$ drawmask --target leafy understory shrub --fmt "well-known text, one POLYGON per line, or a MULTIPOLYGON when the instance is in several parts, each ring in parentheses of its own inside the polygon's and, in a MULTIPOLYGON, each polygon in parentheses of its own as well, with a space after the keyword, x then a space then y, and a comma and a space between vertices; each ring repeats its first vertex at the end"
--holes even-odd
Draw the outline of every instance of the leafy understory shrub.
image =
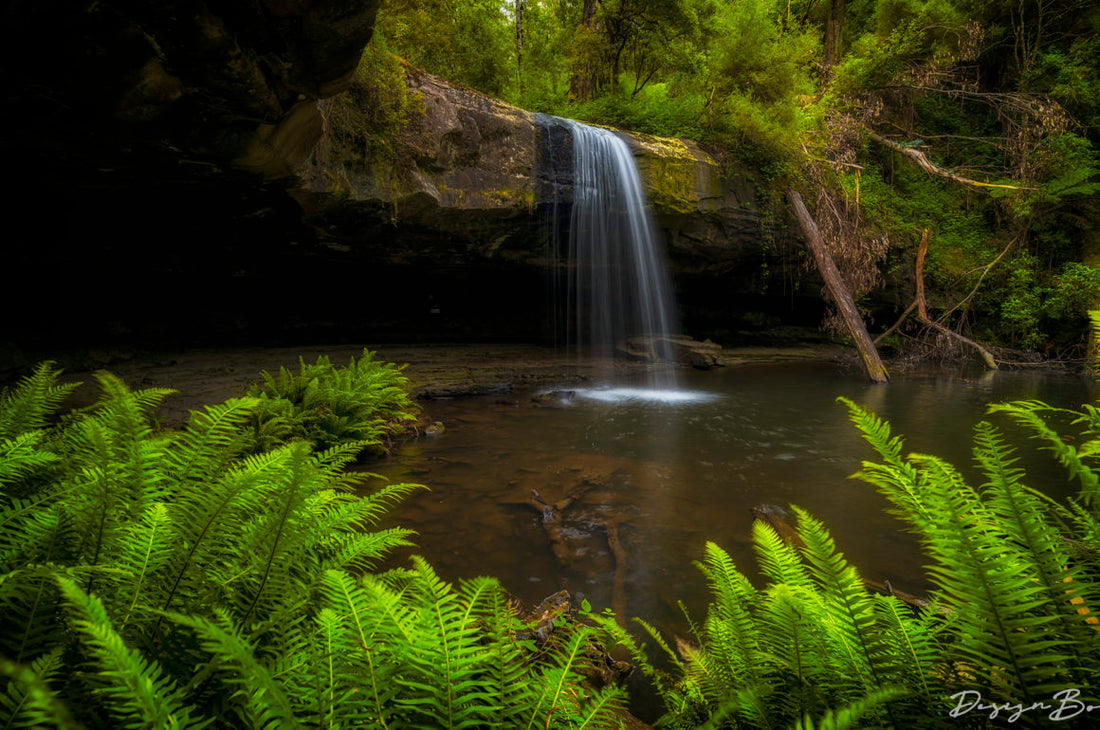
MULTIPOLYGON (((672 670, 657 670, 639 643, 608 616, 594 617, 609 635, 629 649, 665 702, 665 728, 718 727, 985 727, 994 711, 975 702, 1001 706, 1001 720, 1019 710, 1020 727, 1040 723, 1074 696, 1100 704, 1100 528, 1097 459, 1100 454, 1100 411, 1091 404, 1070 412, 1033 401, 991 405, 990 414, 1005 414, 1042 443, 1080 484, 1078 497, 1059 505, 1032 488, 998 429, 987 421, 976 426, 973 454, 985 482, 974 488, 954 466, 932 455, 903 453, 903 439, 891 434, 888 423, 843 398, 851 418, 878 456, 854 476, 876 486, 920 540, 934 587, 929 608, 917 611, 895 597, 869 594, 857 571, 838 551, 823 524, 796 507, 798 540, 786 542, 764 521, 753 524, 753 539, 766 586, 755 588, 720 547, 709 542, 701 567, 713 598, 702 623, 691 622, 694 643, 681 642, 675 651, 651 625, 635 618, 666 655, 672 670), (1049 424, 1052 419, 1071 420, 1077 431, 1074 443, 1049 424)), ((1080 714, 1072 703, 1056 720, 1080 714)))
POLYGON ((387 450, 391 438, 416 418, 420 408, 408 398, 408 380, 402 373, 403 367, 375 360, 375 353, 365 349, 360 359, 352 358, 346 367, 335 367, 324 354, 312 365, 299 358, 299 370, 296 374, 283 366, 276 375, 263 371, 263 383, 251 386, 249 396, 258 399, 254 420, 258 451, 291 439, 305 439, 321 450, 348 441, 361 442, 366 449, 387 450))

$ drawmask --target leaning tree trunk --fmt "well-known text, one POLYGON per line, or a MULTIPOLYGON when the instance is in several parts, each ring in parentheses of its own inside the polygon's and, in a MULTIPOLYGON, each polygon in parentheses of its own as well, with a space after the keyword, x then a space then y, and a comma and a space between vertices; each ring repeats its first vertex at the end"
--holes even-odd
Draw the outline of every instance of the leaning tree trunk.
POLYGON ((805 236, 807 244, 814 256, 817 266, 825 281, 829 296, 834 300, 860 355, 871 382, 882 383, 888 382, 888 374, 868 333, 850 292, 826 247, 817 226, 797 192, 789 189, 787 195, 805 236))

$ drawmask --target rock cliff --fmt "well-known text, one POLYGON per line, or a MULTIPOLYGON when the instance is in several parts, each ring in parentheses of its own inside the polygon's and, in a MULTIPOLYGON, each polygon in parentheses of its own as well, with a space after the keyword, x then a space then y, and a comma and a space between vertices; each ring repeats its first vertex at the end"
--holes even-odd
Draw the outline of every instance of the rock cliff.
MULTIPOLYGON (((376 238, 379 222, 420 231, 419 246, 425 246, 432 230, 448 241, 450 254, 457 255, 456 238, 470 261, 498 259, 540 265, 547 264, 538 228, 544 223, 551 198, 568 203, 569 162, 548 158, 568 154, 568 142, 550 120, 406 66, 407 87, 420 106, 396 136, 398 145, 384 155, 361 154, 369 146, 335 130, 323 136, 309 163, 298 169, 302 184, 297 196, 323 234, 351 245, 376 238), (325 226, 337 210, 345 225, 337 229, 325 226), (346 225, 356 209, 360 214, 356 227, 346 225)), ((695 273, 757 268, 763 259, 764 222, 753 177, 744 170, 722 165, 692 141, 621 132, 635 155, 656 220, 678 273, 695 273)), ((429 245, 401 256, 436 255, 441 251, 429 245)), ((357 133, 367 137, 375 131, 364 127, 357 133)))
MULTIPOLYGON (((549 125, 535 115, 405 66, 401 73, 409 107, 400 124, 387 120, 357 72, 379 2, 375 0, 213 0, 196 5, 175 0, 102 0, 89 4, 42 0, 13 4, 4 15, 10 41, 0 48, 7 80, 1 105, 7 122, 0 146, 16 185, 7 192, 6 268, 24 287, 6 287, 0 305, 17 314, 0 340, 49 356, 55 349, 116 343, 176 342, 182 344, 401 339, 546 339, 547 310, 545 227, 554 214, 544 191, 569 182, 547 177, 547 156, 562 155, 549 125)), ((760 208, 752 173, 731 168, 689 141, 627 135, 648 185, 658 223, 672 257, 681 304, 696 323, 691 333, 705 336, 729 323, 731 310, 754 307, 782 248, 766 247, 764 220, 784 219, 760 208)))

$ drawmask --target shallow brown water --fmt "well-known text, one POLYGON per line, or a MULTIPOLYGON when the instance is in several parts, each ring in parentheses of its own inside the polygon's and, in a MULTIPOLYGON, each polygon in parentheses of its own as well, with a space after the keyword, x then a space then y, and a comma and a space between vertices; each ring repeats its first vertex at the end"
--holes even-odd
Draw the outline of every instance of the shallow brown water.
MULTIPOLYGON (((989 402, 1031 398, 1073 408, 1095 396, 1089 380, 1021 372, 971 373, 937 370, 898 376, 888 386, 869 386, 857 372, 828 363, 773 363, 682 374, 681 387, 708 397, 695 403, 605 402, 566 392, 517 391, 506 396, 429 401, 425 412, 446 425, 441 435, 412 442, 371 470, 392 480, 423 483, 432 489, 411 497, 393 520, 418 531, 418 550, 449 580, 485 574, 498 576, 507 589, 530 604, 563 587, 599 608, 607 606, 679 631, 679 599, 700 616, 707 600, 704 582, 695 566, 708 539, 726 547, 744 573, 755 576, 750 537, 753 507, 760 504, 799 505, 827 523, 840 549, 869 577, 919 595, 927 589, 916 544, 884 510, 886 502, 870 485, 848 478, 871 453, 835 399, 844 395, 890 420, 910 451, 932 452, 966 466, 972 430, 989 402)), ((1034 485, 1058 495, 1071 491, 1059 469, 1040 458, 1034 485)))

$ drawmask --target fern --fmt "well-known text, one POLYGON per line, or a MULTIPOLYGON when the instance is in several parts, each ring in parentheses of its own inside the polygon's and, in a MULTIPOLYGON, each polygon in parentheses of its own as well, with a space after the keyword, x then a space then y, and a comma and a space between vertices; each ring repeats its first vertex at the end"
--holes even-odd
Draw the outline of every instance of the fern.
POLYGON ((240 713, 247 726, 261 728, 296 728, 302 726, 295 714, 294 709, 284 690, 273 678, 267 668, 255 655, 255 648, 240 636, 227 612, 216 609, 214 620, 193 616, 171 614, 172 621, 195 630, 204 649, 214 656, 220 663, 223 675, 230 682, 240 687, 239 695, 245 699, 240 713))
POLYGON ((54 651, 38 658, 30 665, 21 665, 0 657, 0 675, 8 679, 6 691, 0 694, 0 726, 7 728, 75 728, 79 727, 68 712, 57 692, 49 685, 58 679, 64 666, 60 651, 54 651))
POLYGON ((191 718, 190 710, 181 692, 172 680, 164 676, 160 667, 125 645, 121 637, 115 632, 99 599, 84 592, 71 580, 61 577, 56 580, 71 612, 74 626, 85 637, 85 643, 98 670, 95 675, 96 691, 107 698, 107 707, 111 714, 126 727, 151 727, 166 728, 203 727, 209 723, 191 718))
MULTIPOLYGON (((908 506, 916 494, 924 508, 920 511, 898 510, 914 528, 933 563, 928 570, 937 586, 936 599, 951 611, 953 642, 947 661, 960 662, 968 677, 1002 696, 1027 700, 1089 674, 1082 668, 1095 666, 1096 653, 1078 651, 1086 631, 1058 585, 1069 559, 1060 539, 1042 516, 1041 503, 1022 483, 1023 474, 1013 466, 1009 451, 988 423, 977 428, 975 457, 988 478, 982 495, 968 485, 958 471, 935 456, 911 455, 904 468, 884 477, 882 470, 864 469, 858 476, 874 484, 898 506, 908 506), (898 474, 904 474, 908 483, 899 483, 898 474)), ((882 431, 873 427, 873 418, 853 404, 848 403, 855 424, 878 439, 882 431)), ((1036 409, 1030 405, 1022 411, 1032 416, 1036 409)), ((1080 588, 1091 594, 1088 582, 1080 588)))
POLYGON ((1043 442, 1045 446, 1068 470, 1071 478, 1078 479, 1081 485, 1081 497, 1085 504, 1095 509, 1100 507, 1100 474, 1088 463, 1095 461, 1100 452, 1100 427, 1096 425, 1097 411, 1094 407, 1086 406, 1083 413, 1064 409, 1053 408, 1039 401, 1019 401, 988 406, 989 413, 1004 413, 1030 432, 1033 437, 1043 442), (1057 413, 1074 416, 1074 424, 1086 424, 1084 436, 1088 437, 1079 449, 1063 440, 1060 434, 1048 425, 1042 416, 1057 413))
POLYGON ((799 508, 793 507, 798 519, 798 533, 805 546, 803 551, 818 585, 822 587, 821 596, 828 615, 829 636, 835 639, 838 656, 842 657, 849 671, 845 673, 850 679, 858 682, 864 692, 884 686, 886 679, 880 665, 885 652, 879 643, 874 605, 856 569, 848 564, 837 550, 824 525, 799 508))
POLYGON ((374 360, 374 352, 365 349, 360 359, 353 358, 344 368, 334 367, 326 356, 320 356, 312 365, 299 358, 299 371, 296 375, 284 367, 276 375, 263 372, 263 382, 250 388, 250 395, 260 400, 255 425, 256 440, 260 448, 269 448, 271 439, 304 438, 323 450, 341 442, 358 441, 370 446, 383 447, 386 439, 406 422, 414 419, 418 407, 407 398, 408 380, 400 373, 403 368, 374 360))
POLYGON ((40 448, 46 435, 44 431, 25 431, 12 438, 0 440, 0 487, 8 488, 25 480, 31 475, 59 461, 58 455, 40 448))
POLYGON ((806 715, 792 726, 792 730, 846 730, 859 726, 858 722, 861 716, 865 715, 870 710, 898 697, 900 693, 895 690, 880 690, 868 694, 865 698, 851 702, 837 711, 829 710, 815 723, 811 716, 806 715))
POLYGON ((13 388, 0 391, 0 441, 12 440, 25 433, 45 429, 66 398, 79 387, 80 383, 57 384, 62 371, 54 369, 55 363, 47 361, 36 366, 32 374, 26 377, 13 388))

